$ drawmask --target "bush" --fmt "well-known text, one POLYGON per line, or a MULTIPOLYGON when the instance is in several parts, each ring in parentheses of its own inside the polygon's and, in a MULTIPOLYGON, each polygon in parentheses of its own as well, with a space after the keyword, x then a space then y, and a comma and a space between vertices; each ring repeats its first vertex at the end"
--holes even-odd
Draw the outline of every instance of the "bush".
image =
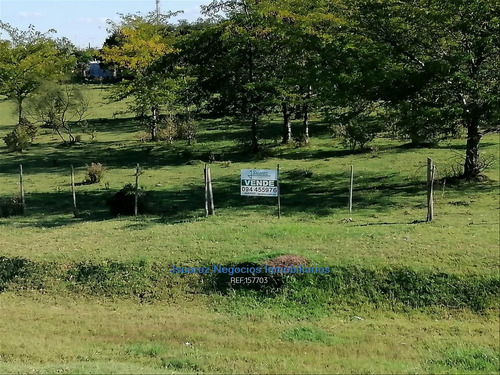
POLYGON ((306 134, 300 134, 299 136, 294 139, 294 145, 297 147, 305 147, 309 146, 309 138, 304 135, 306 134))
POLYGON ((418 99, 409 103, 405 102, 401 103, 399 107, 399 112, 396 118, 395 125, 401 139, 410 139, 412 146, 429 147, 435 146, 441 141, 445 139, 457 137, 460 133, 461 127, 460 123, 456 121, 450 123, 449 119, 456 116, 455 109, 448 109, 444 108, 437 103, 436 107, 432 108, 426 103, 422 103, 418 99))
POLYGON ((159 141, 166 141, 169 145, 175 140, 187 140, 189 145, 196 140, 197 128, 196 124, 193 120, 185 119, 181 116, 162 116, 158 127, 157 136, 159 141))
POLYGON ((380 103, 361 103, 357 107, 340 108, 326 115, 326 121, 332 124, 333 136, 343 138, 343 146, 354 150, 357 148, 362 149, 377 136, 377 134, 383 131, 385 127, 384 109, 380 103))
POLYGON ((358 147, 360 149, 364 149, 367 143, 371 142, 376 136, 380 130, 380 126, 372 121, 353 121, 347 125, 343 126, 339 126, 338 133, 342 135, 344 139, 343 142, 344 147, 348 147, 349 149, 354 150, 358 147))
POLYGON ((22 128, 30 138, 31 142, 33 142, 36 137, 38 133, 38 127, 34 124, 28 121, 26 118, 22 117, 20 122, 18 126, 22 128))
POLYGON ((188 119, 182 119, 182 118, 177 120, 176 124, 177 130, 177 135, 179 139, 187 140, 189 145, 190 144, 196 140, 197 132, 197 127, 196 123, 192 120, 188 119))
POLYGON ((13 152, 14 151, 21 152, 25 150, 30 146, 32 141, 30 136, 24 127, 18 125, 12 132, 6 135, 3 139, 9 150, 9 151, 13 152))
POLYGON ((166 141, 170 145, 178 136, 178 130, 175 122, 172 117, 166 117, 161 120, 157 133, 157 137, 159 141, 166 141))
POLYGON ((102 179, 105 171, 107 169, 100 163, 93 163, 89 166, 87 166, 87 169, 86 178, 85 182, 89 184, 99 183, 102 179))
MULTIPOLYGON (((108 199, 106 203, 110 207, 110 211, 114 216, 123 215, 134 215, 135 199, 135 187, 131 184, 126 184, 123 188, 108 199)), ((149 194, 146 193, 138 189, 138 214, 145 214, 148 210, 149 194)))
POLYGON ((19 198, 15 197, 7 199, 3 199, 0 203, 0 217, 7 217, 17 215, 21 215, 25 212, 24 211, 22 204, 19 198))
POLYGON ((31 262, 25 259, 21 258, 8 258, 0 255, 0 292, 4 291, 9 283, 13 283, 16 281, 23 281, 19 279, 21 279, 29 277, 35 267, 31 262))

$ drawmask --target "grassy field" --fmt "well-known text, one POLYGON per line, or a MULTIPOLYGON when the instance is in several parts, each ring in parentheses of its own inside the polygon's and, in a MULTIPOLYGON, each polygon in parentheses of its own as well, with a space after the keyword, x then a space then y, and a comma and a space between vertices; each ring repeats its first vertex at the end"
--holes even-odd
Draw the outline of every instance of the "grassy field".
MULTIPOLYGON (((81 144, 65 147, 48 129, 43 129, 30 150, 22 154, 10 153, 0 144, 0 200, 17 195, 19 163, 24 165, 27 215, 0 218, 0 254, 6 264, 18 258, 38 271, 9 273, 7 266, 0 270, 5 285, 0 296, 0 372, 81 373, 263 372, 272 373, 497 373, 499 368, 498 345, 498 292, 492 292, 493 299, 476 311, 466 295, 457 306, 432 300, 416 309, 407 293, 394 298, 397 303, 384 303, 384 290, 392 273, 413 275, 413 285, 423 282, 421 293, 454 293, 425 283, 448 278, 472 295, 477 288, 472 280, 487 280, 476 285, 499 285, 499 134, 483 137, 482 155, 493 160, 482 183, 451 183, 451 171, 463 159, 465 139, 452 140, 434 148, 409 148, 397 140, 382 137, 371 144, 371 150, 355 153, 343 148, 339 139, 332 139, 327 125, 313 121, 311 146, 303 147, 279 145, 280 123, 270 118, 262 132, 263 151, 257 156, 248 154, 245 143, 248 129, 227 119, 200 121, 197 142, 191 146, 181 141, 172 144, 140 142, 140 125, 132 117, 112 114, 124 109, 124 103, 105 103, 106 89, 96 85, 86 89, 94 104, 89 121, 98 130, 94 141, 85 133, 81 144), (208 293, 199 278, 161 277, 173 264, 187 266, 260 262, 281 254, 303 255, 314 264, 336 267, 341 275, 351 275, 352 269, 363 273, 380 272, 380 290, 370 297, 370 291, 333 298, 335 287, 315 290, 314 278, 304 293, 295 292, 267 298, 248 292, 208 293), (276 200, 239 197, 239 170, 246 168, 274 168, 280 163, 283 218, 276 218, 276 200), (150 193, 151 212, 138 218, 112 217, 104 201, 127 183, 134 182, 134 164, 141 164, 140 186, 150 193), (76 187, 80 218, 73 219, 69 169, 74 164, 77 182, 84 181, 86 165, 98 161, 107 167, 102 183, 76 187), (430 156, 437 166, 435 221, 426 224, 425 163, 430 156), (203 164, 211 160, 216 216, 204 218, 203 164), (355 169, 354 211, 351 222, 347 208, 350 165, 355 169), (96 273, 75 282, 71 277, 89 265, 96 273), (97 275, 111 277, 105 288, 96 288, 97 275), (136 292, 147 293, 151 286, 156 292, 146 301, 136 292), (133 267, 146 263, 146 273, 133 267), (121 267, 118 273, 110 268, 114 265, 121 267)), ((0 102, 0 138, 12 129, 15 118, 11 102, 0 102)), ((366 285, 360 280, 351 289, 366 285)))
POLYGON ((212 310, 212 301, 199 296, 190 301, 182 299, 173 304, 160 303, 145 305, 135 304, 125 300, 100 300, 77 297, 66 298, 40 295, 19 297, 7 294, 0 296, 0 310, 3 321, 0 330, 2 338, 0 372, 49 373, 170 373, 174 372, 269 373, 424 373, 428 372, 495 373, 498 368, 498 327, 493 317, 458 313, 426 315, 415 313, 403 316, 391 313, 370 310, 357 312, 364 320, 353 319, 352 312, 337 311, 325 318, 295 320, 242 312, 223 313, 212 310))

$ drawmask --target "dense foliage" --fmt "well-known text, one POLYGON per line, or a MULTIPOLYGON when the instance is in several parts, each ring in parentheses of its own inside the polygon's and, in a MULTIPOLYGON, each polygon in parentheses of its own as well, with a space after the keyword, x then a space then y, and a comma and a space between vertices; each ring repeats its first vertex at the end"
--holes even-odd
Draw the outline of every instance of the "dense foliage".
MULTIPOLYGON (((203 8, 205 18, 192 23, 182 22, 174 26, 169 20, 173 14, 124 15, 119 23, 112 23, 109 36, 100 52, 102 66, 119 73, 121 80, 115 87, 115 100, 133 97, 129 109, 137 114, 146 126, 152 141, 186 139, 190 142, 195 138, 193 123, 198 115, 229 116, 249 125, 249 143, 253 152, 259 152, 259 134, 268 115, 282 116, 282 143, 288 143, 293 139, 291 119, 301 119, 302 131, 294 136, 306 144, 309 140, 309 121, 312 113, 322 116, 351 148, 364 147, 376 136, 385 131, 411 141, 413 145, 434 144, 446 138, 461 136, 462 128, 468 136, 463 175, 470 180, 480 175, 479 143, 483 134, 497 128, 500 120, 500 6, 496 0, 452 1, 346 0, 289 0, 277 2, 272 0, 216 0, 203 8), (187 126, 189 131, 177 130, 187 126)), ((62 41, 55 43, 46 35, 30 31, 24 34, 3 25, 11 33, 12 41, 2 41, 0 45, 0 85, 2 92, 17 100, 21 119, 23 100, 40 86, 42 81, 61 73, 68 64, 73 64, 73 73, 82 77, 82 68, 95 51, 76 51, 62 41)))

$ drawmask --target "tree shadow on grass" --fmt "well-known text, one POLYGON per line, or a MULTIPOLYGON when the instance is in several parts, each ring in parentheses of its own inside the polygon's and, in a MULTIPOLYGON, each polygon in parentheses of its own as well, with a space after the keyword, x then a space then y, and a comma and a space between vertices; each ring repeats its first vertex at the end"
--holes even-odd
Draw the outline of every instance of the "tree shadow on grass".
MULTIPOLYGON (((304 212, 320 216, 330 215, 332 209, 345 207, 348 200, 347 175, 343 174, 320 176, 300 181, 287 180, 286 175, 281 185, 283 210, 289 215, 304 212)), ((28 220, 28 225, 45 227, 50 226, 62 226, 79 221, 98 221, 112 218, 105 201, 115 192, 110 191, 81 192, 77 197, 80 220, 63 220, 54 216, 54 223, 50 223, 52 216, 66 214, 70 216, 72 212, 72 198, 70 193, 31 193, 26 196, 28 208, 25 218, 32 216, 34 220, 28 220)), ((149 214, 160 216, 163 223, 175 223, 196 218, 203 214, 204 202, 204 186, 192 185, 183 190, 174 190, 152 191, 149 196, 149 214)), ((248 197, 240 197, 239 176, 219 178, 214 177, 213 185, 216 208, 220 209, 239 208, 243 209, 247 206, 255 206, 259 209, 276 206, 276 199, 272 198, 248 197)), ((382 210, 391 206, 394 195, 405 196, 412 196, 416 194, 424 194, 425 187, 420 184, 396 184, 380 185, 374 195, 369 189, 370 179, 365 179, 364 186, 357 189, 357 209, 371 208, 375 207, 382 210)))
MULTIPOLYGON (((333 210, 348 209, 350 172, 334 173, 326 175, 302 174, 292 170, 283 173, 280 181, 282 210, 286 217, 304 213, 318 217, 330 216, 333 210)), ((97 190, 78 193, 77 199, 80 215, 79 219, 72 219, 72 197, 70 192, 36 193, 27 193, 26 198, 28 209, 26 214, 20 221, 13 216, 8 222, 19 221, 28 226, 51 227, 68 225, 83 221, 101 221, 115 218, 109 212, 105 201, 117 191, 111 190, 97 190), (68 214, 68 219, 59 217, 68 214)), ((395 209, 420 209, 425 207, 426 195, 426 182, 402 178, 399 173, 383 175, 367 172, 355 181, 354 202, 356 211, 367 210, 378 212, 389 212, 395 209)), ((199 184, 190 183, 181 190, 165 189, 150 192, 147 213, 157 217, 157 223, 175 224, 199 220, 204 214, 204 201, 205 195, 203 183, 199 184)), ((220 177, 213 175, 213 189, 216 209, 239 209, 243 211, 250 209, 263 210, 273 210, 277 202, 276 198, 246 197, 240 196, 240 176, 236 174, 231 176, 220 177)), ((498 186, 494 180, 481 183, 465 184, 450 188, 454 191, 465 194, 496 191, 498 186)), ((392 223, 382 223, 378 225, 389 225, 392 223)), ((155 221, 147 220, 146 225, 155 221)))
MULTIPOLYGON (((248 162, 254 162, 276 157, 290 160, 311 159, 322 159, 340 157, 365 153, 370 150, 358 150, 354 151, 342 149, 329 150, 306 147, 280 146, 280 127, 270 129, 263 133, 261 140, 261 152, 257 154, 252 154, 247 142, 250 138, 248 130, 237 125, 233 125, 221 122, 214 126, 212 130, 200 134, 198 143, 188 146, 186 141, 177 141, 170 145, 160 142, 118 141, 100 141, 79 143, 70 146, 57 142, 41 144, 34 144, 27 153, 9 153, 6 148, 0 148, 0 172, 10 174, 16 174, 19 170, 19 164, 22 164, 27 174, 53 172, 67 174, 72 164, 76 169, 97 161, 109 168, 133 168, 137 163, 151 167, 178 166, 197 160, 204 162, 219 161, 248 162), (233 142, 229 145, 223 140, 225 129, 231 129, 227 140, 233 142)), ((88 122, 97 126, 99 131, 110 131, 130 133, 140 129, 139 121, 133 117, 123 119, 93 119, 88 122)))
MULTIPOLYGON (((97 132, 97 137, 99 136, 99 132, 115 132, 116 134, 131 133, 135 133, 141 130, 144 127, 142 127, 139 119, 135 117, 126 117, 122 118, 95 118, 86 120, 89 126, 95 128, 97 132)), ((84 129, 78 128, 75 129, 80 132, 84 129)))
MULTIPOLYGON (((394 151, 399 153, 403 152, 407 152, 409 150, 422 150, 427 149, 432 150, 436 149, 438 150, 443 149, 447 149, 452 150, 461 151, 465 152, 466 148, 466 140, 464 139, 462 144, 447 144, 443 142, 436 145, 417 145, 410 143, 405 143, 401 145, 394 147, 394 151)), ((480 148, 491 147, 495 146, 498 147, 498 143, 488 142, 480 142, 480 148)))

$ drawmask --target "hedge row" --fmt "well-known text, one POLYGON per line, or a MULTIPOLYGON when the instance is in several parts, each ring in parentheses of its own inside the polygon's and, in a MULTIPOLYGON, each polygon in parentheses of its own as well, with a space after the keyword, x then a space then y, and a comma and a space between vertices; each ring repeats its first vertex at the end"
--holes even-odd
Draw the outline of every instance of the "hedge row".
MULTIPOLYGON (((245 284, 231 284, 231 277, 252 276, 248 274, 170 274, 171 266, 158 263, 142 261, 124 263, 113 261, 94 262, 89 261, 64 265, 53 263, 37 263, 21 258, 0 257, 0 292, 7 290, 40 290, 49 291, 56 286, 78 293, 108 297, 121 296, 137 297, 141 300, 151 301, 167 299, 179 294, 195 294, 250 295, 262 299, 285 298, 290 303, 335 305, 369 303, 377 305, 396 305, 412 308, 439 307, 456 309, 467 308, 477 312, 496 307, 500 298, 500 279, 495 276, 470 276, 415 270, 408 268, 390 268, 374 269, 351 266, 332 266, 328 274, 303 274, 293 275, 273 274, 261 274, 253 276, 267 277, 267 283, 245 284)), ((257 267, 262 265, 254 263, 226 265, 230 267, 257 267)))

